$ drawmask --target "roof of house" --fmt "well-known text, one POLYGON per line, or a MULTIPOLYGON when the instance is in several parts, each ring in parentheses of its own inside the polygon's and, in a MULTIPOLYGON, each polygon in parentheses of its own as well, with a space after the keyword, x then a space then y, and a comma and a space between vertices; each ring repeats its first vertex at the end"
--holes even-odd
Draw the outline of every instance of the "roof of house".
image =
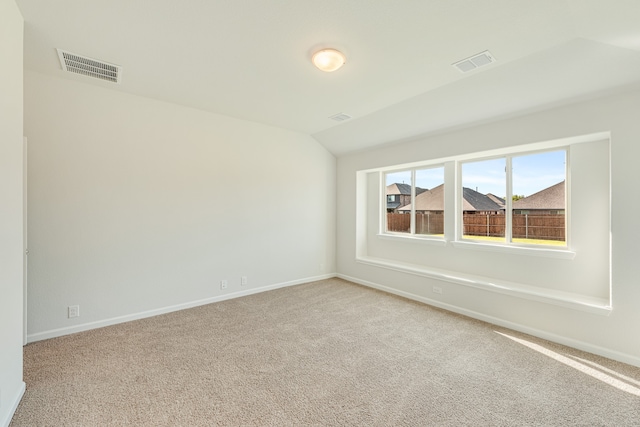
MULTIPOLYGON (((444 184, 443 184, 423 192, 415 197, 416 210, 423 211, 440 211, 444 210, 444 184)), ((411 203, 398 210, 402 211, 410 211, 412 208, 411 203)))
POLYGON ((504 204, 500 205, 489 196, 478 192, 472 189, 464 187, 463 190, 463 211, 498 211, 504 209, 504 204))
POLYGON ((411 195, 411 186, 410 184, 398 183, 394 183, 389 185, 386 187, 386 195, 411 195))
MULTIPOLYGON (((473 190, 465 187, 463 190, 463 211, 500 211, 504 206, 497 203, 490 197, 473 190)), ((425 192, 415 197, 416 211, 444 211, 444 184, 443 184, 425 192)), ((412 208, 411 203, 398 210, 400 211, 410 211, 412 208)), ((505 201, 492 195, 495 199, 505 201)))
POLYGON ((535 209, 539 210, 550 209, 565 209, 565 180, 542 190, 529 196, 513 202, 512 207, 513 209, 524 210, 524 209, 529 210, 535 209))
POLYGON ((505 199, 499 197, 491 193, 487 193, 486 196, 488 197, 503 208, 504 208, 505 204, 505 199))
MULTIPOLYGON (((411 185, 402 183, 396 183, 386 186, 386 195, 411 195, 411 185)), ((420 194, 428 190, 420 187, 416 187, 416 194, 420 194)))

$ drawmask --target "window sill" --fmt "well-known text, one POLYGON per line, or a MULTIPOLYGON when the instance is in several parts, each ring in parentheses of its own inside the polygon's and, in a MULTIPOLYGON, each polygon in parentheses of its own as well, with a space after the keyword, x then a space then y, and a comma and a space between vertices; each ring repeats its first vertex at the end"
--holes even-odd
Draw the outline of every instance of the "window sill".
POLYGON ((565 248, 539 247, 510 245, 495 243, 488 243, 473 241, 453 241, 449 242, 443 238, 424 235, 425 236, 396 233, 398 234, 381 233, 376 235, 379 239, 403 242, 411 242, 421 244, 427 244, 445 247, 449 244, 456 248, 493 252, 508 253, 519 255, 533 256, 562 259, 574 259, 577 253, 565 248))
POLYGON ((608 299, 592 297, 522 284, 492 279, 485 277, 411 264, 365 256, 356 258, 357 262, 368 265, 444 281, 456 284, 525 299, 535 301, 606 316, 610 315, 612 308, 608 299))
POLYGON ((440 237, 435 237, 427 235, 422 236, 418 235, 402 234, 381 234, 376 235, 381 239, 395 241, 423 243, 440 246, 447 246, 447 241, 440 237))
POLYGON ((574 259, 577 253, 565 248, 561 249, 557 249, 546 247, 528 247, 512 245, 490 244, 479 242, 456 241, 451 244, 457 248, 486 251, 517 254, 519 255, 534 256, 565 259, 574 259))

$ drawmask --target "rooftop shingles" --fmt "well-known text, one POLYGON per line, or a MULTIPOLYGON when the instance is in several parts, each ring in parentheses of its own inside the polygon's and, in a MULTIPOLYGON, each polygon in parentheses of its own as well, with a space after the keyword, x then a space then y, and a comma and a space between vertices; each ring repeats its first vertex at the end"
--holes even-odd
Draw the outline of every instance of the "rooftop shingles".
POLYGON ((521 210, 544 209, 561 210, 565 209, 565 180, 559 183, 533 194, 529 196, 513 202, 512 207, 514 209, 521 210))

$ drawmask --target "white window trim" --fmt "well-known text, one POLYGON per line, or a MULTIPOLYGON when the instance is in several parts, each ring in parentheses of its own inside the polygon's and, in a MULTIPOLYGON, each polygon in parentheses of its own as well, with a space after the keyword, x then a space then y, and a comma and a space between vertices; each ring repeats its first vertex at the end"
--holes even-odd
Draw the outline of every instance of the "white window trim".
POLYGON ((450 242, 454 247, 458 248, 482 251, 509 253, 513 253, 521 255, 533 256, 564 259, 574 259, 577 254, 573 251, 560 246, 558 249, 553 249, 549 246, 541 245, 525 245, 489 243, 477 241, 473 241, 465 239, 464 241, 456 241, 450 242))
MULTIPOLYGON (((572 258, 576 255, 570 249, 570 190, 570 145, 566 145, 527 151, 515 151, 496 156, 474 158, 456 162, 456 173, 458 185, 456 185, 456 198, 459 203, 459 208, 456 212, 457 231, 454 243, 462 243, 470 245, 490 246, 528 249, 529 245, 542 248, 546 248, 549 255, 562 252, 566 252, 569 256, 559 256, 563 258, 572 258), (543 153, 552 151, 565 151, 565 216, 565 244, 558 247, 541 244, 525 244, 512 241, 513 207, 512 195, 513 191, 512 157, 517 157, 543 153), (462 164, 504 158, 506 171, 505 177, 506 185, 505 208, 505 231, 504 242, 491 242, 474 240, 473 236, 464 236, 462 200, 463 196, 462 183, 462 164)), ((505 249, 497 249, 502 253, 505 249)))
MULTIPOLYGON (((381 219, 378 230, 378 238, 413 239, 424 242, 438 242, 451 243, 454 247, 548 257, 552 258, 573 259, 576 253, 571 250, 570 240, 570 145, 577 143, 597 141, 609 136, 608 134, 596 134, 583 137, 565 139, 485 152, 415 163, 398 167, 389 167, 378 169, 380 176, 381 200, 386 201, 386 175, 390 173, 411 172, 412 205, 410 233, 404 233, 387 231, 386 202, 381 204, 381 219), (463 237, 462 190, 462 163, 500 158, 505 158, 506 167, 510 169, 512 157, 552 151, 563 149, 566 153, 565 184, 565 245, 557 247, 548 245, 515 243, 511 241, 511 215, 506 212, 505 241, 496 243, 474 240, 471 236, 463 237), (415 171, 419 169, 445 167, 445 217, 444 238, 415 234, 415 171), (452 211, 446 199, 453 196, 455 201, 453 215, 446 213, 452 211), (446 224, 454 223, 453 229, 446 224)), ((505 202, 505 209, 512 209, 512 203, 509 196, 512 192, 512 174, 507 173, 507 196, 505 202)))
MULTIPOLYGON (((446 170, 445 163, 437 163, 429 162, 429 163, 416 166, 409 168, 380 170, 380 184, 381 200, 387 200, 386 187, 386 175, 390 173, 395 173, 410 172, 411 190, 411 212, 407 215, 410 215, 410 231, 407 233, 388 231, 387 214, 386 202, 381 203, 381 215, 378 236, 383 237, 393 237, 413 239, 424 241, 446 242, 446 239, 432 235, 415 233, 415 225, 416 171, 418 170, 442 168, 445 188, 445 199, 446 197, 446 170)), ((444 231, 444 235, 447 236, 447 227, 445 222, 444 231)), ((446 222, 446 215, 447 209, 446 205, 443 213, 446 222)))
POLYGON ((384 240, 401 241, 406 241, 418 243, 423 244, 429 244, 441 246, 446 246, 447 242, 444 237, 439 237, 431 235, 410 235, 403 233, 385 232, 387 233, 379 233, 377 237, 384 240))

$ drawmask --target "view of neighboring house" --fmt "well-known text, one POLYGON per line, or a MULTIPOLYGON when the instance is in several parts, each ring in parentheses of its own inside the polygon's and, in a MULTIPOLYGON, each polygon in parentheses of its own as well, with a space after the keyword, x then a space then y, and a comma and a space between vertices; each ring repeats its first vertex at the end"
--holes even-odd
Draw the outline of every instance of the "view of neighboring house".
POLYGON ((505 199, 498 197, 491 193, 487 193, 486 196, 488 197, 503 208, 504 210, 505 204, 505 199))
MULTIPOLYGON (((442 213, 444 210, 444 183, 430 190, 427 190, 416 196, 416 213, 435 213, 442 213)), ((403 206, 396 211, 399 213, 410 213, 412 209, 412 205, 410 203, 403 206)))
POLYGON ((463 212, 471 214, 495 214, 504 213, 505 200, 492 194, 490 195, 486 195, 472 189, 464 187, 463 190, 463 212))
POLYGON ((512 206, 514 214, 526 214, 549 215, 565 214, 565 180, 559 183, 528 196, 514 202, 512 206))
MULTIPOLYGON (((397 208, 407 205, 411 202, 411 185, 402 183, 389 184, 386 188, 387 202, 387 212, 397 212, 397 208)), ((416 186, 416 196, 428 190, 416 186)))
MULTIPOLYGON (((464 187, 463 190, 463 211, 470 214, 475 213, 483 214, 492 213, 504 213, 504 200, 492 194, 485 195, 469 188, 464 187)), ((430 190, 424 191, 415 198, 416 205, 415 209, 417 213, 442 213, 444 210, 444 183, 430 190)), ((397 213, 410 213, 412 208, 412 204, 408 204, 397 209, 397 213)))

